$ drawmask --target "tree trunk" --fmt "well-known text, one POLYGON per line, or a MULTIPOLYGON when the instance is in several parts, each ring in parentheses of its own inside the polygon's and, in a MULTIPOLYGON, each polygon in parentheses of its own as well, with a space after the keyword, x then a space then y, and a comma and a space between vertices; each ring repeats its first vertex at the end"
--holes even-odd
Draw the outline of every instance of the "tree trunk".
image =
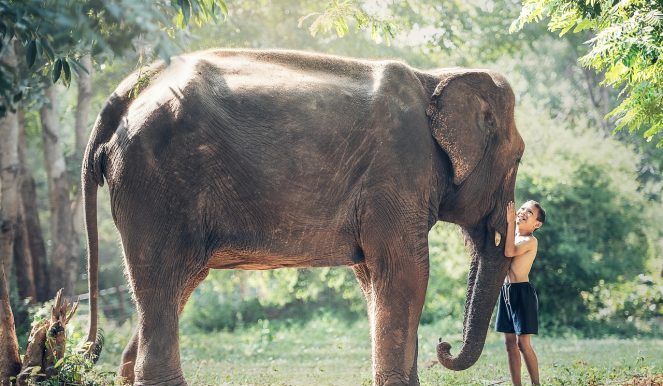
MULTIPOLYGON (((78 71, 78 99, 76 108, 75 129, 75 152, 74 161, 77 165, 81 165, 83 155, 86 147, 89 134, 89 115, 92 96, 92 84, 91 79, 94 71, 92 65, 91 57, 89 54, 82 57, 80 62, 89 72, 82 71, 78 71)), ((74 219, 74 229, 79 241, 84 228, 83 217, 83 206, 82 193, 79 182, 74 200, 72 203, 72 208, 74 219)))
POLYGON ((20 194, 18 197, 19 204, 18 205, 17 218, 14 241, 14 256, 15 270, 18 294, 20 300, 28 299, 30 304, 36 303, 36 289, 32 264, 32 258, 30 254, 26 224, 24 218, 24 206, 20 194))
POLYGON ((40 302, 44 302, 51 299, 54 295, 49 289, 48 280, 48 268, 45 243, 43 237, 38 211, 36 191, 36 184, 30 168, 27 162, 26 151, 27 146, 25 136, 25 126, 22 118, 23 114, 19 110, 19 140, 18 149, 19 159, 21 166, 21 179, 22 181, 20 194, 23 207, 23 218, 25 222, 26 236, 32 261, 32 267, 36 293, 36 301, 40 302))
MULTIPOLYGON (((6 274, 13 251, 14 235, 18 203, 19 170, 18 159, 18 118, 16 113, 8 111, 6 115, 0 119, 0 385, 9 385, 9 377, 16 375, 20 369, 20 360, 12 310, 10 306, 8 278, 6 274)), ((17 64, 13 49, 13 42, 5 46, 0 56, 1 62, 10 68, 15 69, 17 64)))
POLYGON ((4 265, 0 263, 0 385, 4 386, 9 384, 9 378, 18 374, 21 368, 21 364, 18 347, 13 316, 10 305, 9 296, 8 281, 5 272, 4 265))
POLYGON ((51 291, 55 292, 60 288, 64 288, 64 295, 69 296, 74 294, 74 287, 78 270, 78 240, 74 231, 70 194, 70 186, 65 164, 65 160, 62 146, 60 142, 59 128, 55 111, 55 86, 51 86, 44 92, 49 103, 40 109, 45 166, 47 172, 51 220, 51 241, 52 242, 50 276, 51 291))

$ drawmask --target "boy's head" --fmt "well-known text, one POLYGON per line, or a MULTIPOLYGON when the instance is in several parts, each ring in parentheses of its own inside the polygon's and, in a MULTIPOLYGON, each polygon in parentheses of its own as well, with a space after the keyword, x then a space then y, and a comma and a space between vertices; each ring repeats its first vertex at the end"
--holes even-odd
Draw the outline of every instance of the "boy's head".
POLYGON ((521 231, 529 233, 533 232, 542 226, 545 221, 546 215, 545 211, 537 201, 529 200, 523 204, 517 212, 516 224, 521 231))

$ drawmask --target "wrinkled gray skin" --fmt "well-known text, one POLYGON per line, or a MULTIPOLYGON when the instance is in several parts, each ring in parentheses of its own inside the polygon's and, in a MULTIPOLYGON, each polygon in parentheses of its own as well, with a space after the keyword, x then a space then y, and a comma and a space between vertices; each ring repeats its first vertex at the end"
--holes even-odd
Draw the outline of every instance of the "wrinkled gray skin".
POLYGON ((514 95, 505 79, 495 72, 459 69, 420 71, 396 61, 368 61, 289 51, 215 50, 174 57, 168 66, 160 62, 126 79, 110 97, 98 117, 86 150, 82 173, 90 254, 91 318, 89 340, 94 341, 96 328, 97 266, 96 190, 105 180, 109 185, 113 218, 121 236, 126 264, 139 316, 137 330, 123 355, 120 373, 138 385, 185 385, 179 359, 178 316, 194 288, 206 277, 209 269, 271 269, 285 267, 351 266, 367 299, 371 331, 374 384, 379 385, 417 385, 417 331, 429 276, 428 232, 438 219, 455 223, 463 228, 472 257, 467 294, 463 344, 457 357, 450 357, 448 343, 439 343, 437 356, 444 365, 457 371, 471 366, 480 356, 494 304, 507 268, 502 245, 495 246, 494 231, 505 234, 504 204, 513 198, 518 161, 525 147, 514 122, 514 95))

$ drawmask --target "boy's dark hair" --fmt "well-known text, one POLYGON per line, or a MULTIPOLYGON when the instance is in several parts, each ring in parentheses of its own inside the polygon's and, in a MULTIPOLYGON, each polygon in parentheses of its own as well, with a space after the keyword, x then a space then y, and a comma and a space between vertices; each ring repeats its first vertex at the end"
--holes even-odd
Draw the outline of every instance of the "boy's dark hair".
POLYGON ((533 200, 529 200, 528 203, 530 203, 538 209, 538 213, 537 220, 543 224, 545 223, 546 216, 546 212, 545 211, 542 207, 539 202, 533 200))

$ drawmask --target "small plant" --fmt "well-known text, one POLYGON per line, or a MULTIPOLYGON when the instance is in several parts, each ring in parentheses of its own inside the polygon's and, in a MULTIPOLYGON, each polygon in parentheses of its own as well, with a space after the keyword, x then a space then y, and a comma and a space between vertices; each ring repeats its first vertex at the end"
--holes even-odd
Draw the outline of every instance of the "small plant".
POLYGON ((78 307, 78 302, 70 303, 62 294, 60 289, 53 301, 47 303, 35 313, 25 355, 23 355, 19 374, 11 379, 11 383, 19 386, 36 385, 81 385, 92 386, 113 384, 114 373, 95 372, 93 367, 103 340, 103 332, 98 332, 99 339, 95 342, 93 350, 75 348, 66 336, 67 330, 71 330, 70 323, 78 307), (93 355, 88 354, 89 350, 93 355))

